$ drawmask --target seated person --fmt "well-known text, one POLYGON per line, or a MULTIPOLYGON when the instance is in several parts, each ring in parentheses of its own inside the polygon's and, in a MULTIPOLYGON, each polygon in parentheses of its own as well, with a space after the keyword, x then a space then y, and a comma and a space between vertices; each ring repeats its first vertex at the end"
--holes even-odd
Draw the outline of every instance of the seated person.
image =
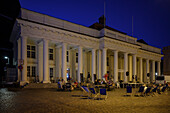
POLYGON ((146 84, 143 84, 144 90, 143 92, 145 92, 147 88, 146 84))
POLYGON ((100 79, 98 79, 97 84, 97 85, 101 85, 101 83, 100 79))
POLYGON ((157 89, 158 94, 162 94, 161 93, 163 87, 162 84, 159 84, 158 88, 157 89))
POLYGON ((95 85, 99 85, 98 84, 97 78, 94 83, 95 85))
POLYGON ((116 84, 117 88, 120 88, 120 85, 118 81, 116 84))
POLYGON ((76 80, 74 83, 74 87, 77 88, 78 84, 78 82, 76 80))

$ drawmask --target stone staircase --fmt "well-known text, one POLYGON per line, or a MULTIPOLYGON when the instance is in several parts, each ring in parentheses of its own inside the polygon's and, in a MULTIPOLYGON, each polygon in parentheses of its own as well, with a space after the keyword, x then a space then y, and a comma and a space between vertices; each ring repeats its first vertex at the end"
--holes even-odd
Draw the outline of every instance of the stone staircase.
POLYGON ((23 88, 38 88, 36 89, 41 88, 58 88, 58 84, 56 83, 30 83, 23 88))

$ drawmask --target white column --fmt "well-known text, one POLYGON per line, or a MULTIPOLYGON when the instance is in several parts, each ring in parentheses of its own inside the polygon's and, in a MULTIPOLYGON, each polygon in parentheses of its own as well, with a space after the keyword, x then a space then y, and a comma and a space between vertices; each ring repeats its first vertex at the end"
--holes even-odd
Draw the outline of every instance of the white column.
POLYGON ((55 50, 56 51, 55 54, 56 58, 55 56, 55 60, 56 66, 55 64, 56 68, 55 67, 56 70, 56 75, 57 79, 60 79, 61 75, 61 70, 62 56, 62 48, 61 47, 56 45, 55 50))
MULTIPOLYGON (((120 64, 120 69, 123 70, 123 58, 122 57, 120 57, 120 62, 117 63, 120 64)), ((123 77, 123 72, 120 72, 120 80, 123 80, 124 77, 123 77)), ((119 58, 118 59, 119 59, 119 58)), ((118 66, 119 67, 119 66, 118 66)), ((119 69, 119 68, 118 68, 119 69)))
POLYGON ((71 79, 73 77, 72 74, 72 49, 69 50, 69 56, 68 54, 69 59, 69 63, 70 75, 71 79))
MULTIPOLYGON (((18 61, 21 60, 21 39, 19 38, 17 42, 18 43, 18 61)), ((19 82, 19 81, 21 81, 21 72, 20 69, 18 69, 18 80, 17 81, 19 82)), ((21 64, 18 64, 18 66, 21 64)), ((18 62, 19 63, 19 62, 18 62)))
POLYGON ((104 48, 102 50, 102 79, 103 77, 107 72, 107 63, 106 65, 107 61, 107 50, 108 49, 104 48))
POLYGON ((44 39, 43 40, 43 83, 50 83, 49 78, 49 55, 48 50, 49 52, 48 47, 48 40, 44 39))
POLYGON ((155 82, 155 61, 153 59, 152 64, 152 73, 151 78, 151 82, 155 82))
POLYGON ((128 53, 124 53, 124 82, 125 82, 129 81, 127 79, 126 73, 128 70, 128 53))
POLYGON ((21 58, 24 62, 22 71, 21 80, 21 85, 22 85, 28 82, 27 79, 27 38, 25 37, 21 37, 21 58))
POLYGON ((132 81, 132 56, 130 55, 128 57, 129 61, 128 65, 129 63, 128 69, 129 67, 129 81, 132 81))
POLYGON ((98 79, 99 79, 103 78, 101 76, 101 50, 98 50, 98 51, 97 55, 98 53, 97 58, 97 71, 98 79))
POLYGON ((67 47, 66 43, 62 43, 62 77, 64 81, 67 81, 66 74, 67 76, 67 67, 65 66, 67 66, 66 62, 67 63, 66 59, 66 55, 67 47))
POLYGON ((137 55, 133 54, 133 72, 134 80, 132 81, 137 81, 135 80, 136 74, 136 56, 137 55))
POLYGON ((115 84, 118 80, 118 51, 115 50, 114 53, 114 82, 115 84))
POLYGON ((96 49, 92 49, 92 82, 94 82, 94 74, 96 74, 96 49))
POLYGON ((161 75, 160 68, 160 61, 158 61, 157 64, 157 71, 159 77, 161 75))
MULTIPOLYGON (((149 72, 150 74, 149 65, 149 59, 146 59, 146 76, 149 72)), ((149 82, 149 77, 147 75, 147 82, 149 82)))
POLYGON ((149 69, 149 59, 147 59, 146 62, 146 72, 149 73, 150 72, 149 69))
POLYGON ((139 61, 139 73, 140 75, 139 74, 140 78, 140 83, 143 83, 143 60, 140 56, 139 61))
POLYGON ((37 57, 38 61, 38 71, 39 81, 42 82, 43 80, 43 48, 40 42, 38 45, 38 50, 37 48, 38 52, 38 59, 37 57))
POLYGON ((72 78, 75 82, 76 78, 76 65, 75 67, 76 63, 76 54, 75 50, 71 50, 72 52, 71 57, 72 55, 72 60, 71 58, 72 62, 72 65, 71 63, 72 67, 72 69, 71 67, 72 71, 72 78))
POLYGON ((80 77, 80 73, 82 73, 82 47, 80 45, 78 48, 78 68, 77 79, 79 84, 81 82, 80 77))
POLYGON ((87 77, 87 52, 83 52, 83 75, 85 79, 84 81, 86 81, 87 77))

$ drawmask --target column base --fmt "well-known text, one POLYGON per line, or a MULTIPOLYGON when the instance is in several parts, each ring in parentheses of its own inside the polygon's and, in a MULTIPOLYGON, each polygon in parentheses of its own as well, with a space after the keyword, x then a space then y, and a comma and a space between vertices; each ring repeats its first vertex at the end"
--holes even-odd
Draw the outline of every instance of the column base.
POLYGON ((26 84, 30 82, 28 81, 20 81, 20 86, 24 86, 26 84))
POLYGON ((51 81, 42 81, 42 83, 51 83, 51 81))

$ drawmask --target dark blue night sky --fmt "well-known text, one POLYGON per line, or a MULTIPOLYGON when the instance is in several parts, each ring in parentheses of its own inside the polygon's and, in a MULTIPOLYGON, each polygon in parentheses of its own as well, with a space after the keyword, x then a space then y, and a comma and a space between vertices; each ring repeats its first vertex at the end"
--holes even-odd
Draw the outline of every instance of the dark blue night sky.
MULTIPOLYGON (((106 2, 106 24, 111 27, 123 32, 127 33, 129 35, 133 34, 132 33, 132 15, 133 17, 134 31, 133 36, 139 39, 143 39, 144 41, 150 45, 161 48, 165 47, 170 45, 170 0, 105 0, 106 2)), ((104 0, 20 0, 21 6, 23 8, 24 8, 41 13, 65 20, 78 24, 85 26, 89 26, 98 21, 98 18, 104 14, 104 0)))

